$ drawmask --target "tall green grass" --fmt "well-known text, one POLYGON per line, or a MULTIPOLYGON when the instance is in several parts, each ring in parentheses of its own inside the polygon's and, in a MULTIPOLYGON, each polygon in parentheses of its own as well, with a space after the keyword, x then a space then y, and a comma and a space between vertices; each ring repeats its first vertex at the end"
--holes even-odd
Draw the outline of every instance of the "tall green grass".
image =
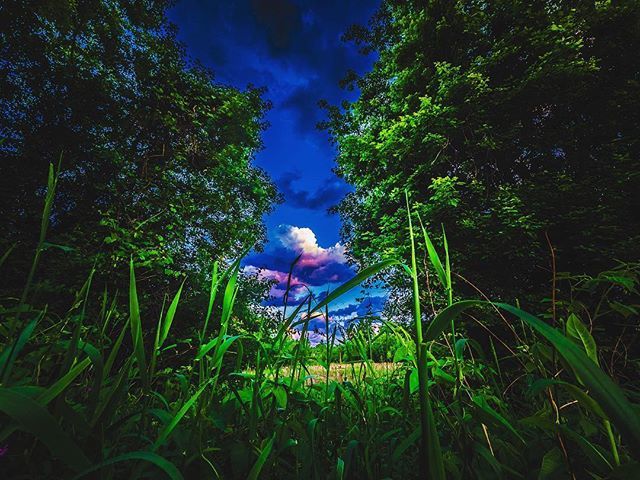
POLYGON ((596 338, 576 312, 559 319, 560 328, 507 303, 454 297, 451 263, 444 229, 441 249, 406 201, 410 265, 392 257, 369 267, 319 301, 310 294, 302 304, 286 306, 276 332, 237 330, 234 309, 240 282, 239 261, 213 263, 207 307, 200 318, 182 319, 180 305, 188 291, 187 282, 169 294, 157 319, 150 319, 136 279, 136 263, 130 261, 128 302, 123 305, 104 290, 95 291, 90 271, 70 310, 61 316, 28 301, 44 246, 57 178, 51 167, 38 245, 21 299, 3 299, 0 353, 0 446, 7 450, 0 458, 0 469, 7 478, 317 478, 571 478, 631 478, 639 472, 640 428, 637 400, 638 382, 625 390, 601 368, 596 338), (366 280, 392 269, 405 274, 411 298, 411 311, 398 313, 406 323, 380 318, 380 331, 373 335, 364 322, 351 332, 331 328, 331 304, 366 280), (425 315, 424 275, 419 266, 426 258, 446 301, 434 315, 425 315), (393 340, 392 368, 381 368, 371 359, 372 348, 382 337, 393 340), (320 316, 327 320, 326 343, 314 348, 306 335, 310 319, 320 316), (470 338, 470 322, 483 326, 491 340, 470 338), (190 321, 190 334, 175 337, 174 324, 190 321), (335 355, 349 347, 353 355, 341 365, 335 355), (293 341, 288 332, 300 328, 301 341, 293 341), (334 377, 338 368, 347 378, 334 377), (507 330, 495 327, 507 321, 507 330))

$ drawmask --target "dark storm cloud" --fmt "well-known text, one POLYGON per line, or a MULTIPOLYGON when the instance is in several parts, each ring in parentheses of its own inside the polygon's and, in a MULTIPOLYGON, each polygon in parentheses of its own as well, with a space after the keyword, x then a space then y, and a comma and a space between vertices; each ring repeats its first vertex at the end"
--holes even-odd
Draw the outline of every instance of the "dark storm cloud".
POLYGON ((314 210, 326 209, 337 204, 351 189, 348 184, 335 177, 324 182, 319 188, 314 191, 301 190, 295 187, 294 183, 298 181, 303 177, 299 172, 289 172, 278 179, 277 183, 278 187, 284 196, 286 203, 298 208, 304 208, 314 210))
POLYGON ((252 0, 251 5, 257 23, 264 28, 268 42, 267 42, 273 53, 278 54, 287 51, 291 46, 292 40, 296 34, 300 32, 302 25, 301 12, 298 6, 292 2, 285 0, 252 0))
POLYGON ((348 69, 367 70, 372 60, 359 54, 356 47, 341 40, 341 36, 352 23, 365 23, 374 11, 378 1, 362 2, 343 0, 238 0, 231 2, 205 2, 201 0, 180 0, 170 16, 181 27, 179 37, 188 43, 192 54, 217 72, 223 81, 242 87, 250 83, 269 87, 268 96, 276 108, 281 107, 292 112, 299 132, 314 135, 318 121, 323 120, 323 113, 316 105, 321 98, 335 104, 346 96, 338 85, 348 69))
POLYGON ((363 302, 350 304, 342 308, 330 311, 330 317, 340 317, 349 316, 355 313, 358 316, 362 316, 370 314, 379 314, 382 310, 386 301, 386 296, 372 296, 367 298, 362 301, 363 302))

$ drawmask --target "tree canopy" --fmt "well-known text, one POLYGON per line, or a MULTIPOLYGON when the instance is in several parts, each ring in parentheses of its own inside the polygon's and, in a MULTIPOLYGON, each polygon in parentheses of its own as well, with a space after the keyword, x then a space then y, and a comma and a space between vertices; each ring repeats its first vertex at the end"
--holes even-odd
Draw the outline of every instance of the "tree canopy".
MULTIPOLYGON (((214 260, 233 256, 265 238, 261 215, 270 211, 278 193, 265 172, 252 165, 253 156, 261 147, 261 133, 265 125, 263 117, 268 105, 259 89, 252 88, 242 91, 216 83, 211 72, 188 60, 165 14, 168 1, 93 0, 84 2, 8 0, 0 5, 0 152, 1 171, 0 180, 0 236, 4 246, 18 245, 12 256, 29 261, 38 230, 48 163, 60 164, 61 168, 49 242, 73 248, 58 260, 89 265, 96 261, 100 272, 125 271, 130 256, 153 277, 174 276, 181 272, 200 272, 214 260)), ((65 279, 73 276, 73 269, 64 268, 65 279)), ((78 276, 85 277, 87 269, 79 269, 78 276)))
POLYGON ((380 55, 372 70, 360 78, 352 74, 344 81, 347 87, 361 90, 357 101, 329 107, 330 118, 326 125, 338 146, 337 172, 356 188, 338 207, 344 222, 343 235, 356 262, 367 264, 384 255, 409 255, 404 204, 405 188, 427 228, 437 237, 442 223, 455 253, 456 269, 493 292, 518 296, 547 291, 551 275, 547 237, 555 249, 559 270, 592 273, 607 267, 614 261, 636 259, 640 235, 640 56, 640 6, 639 2, 511 1, 439 0, 421 1, 385 0, 368 27, 353 27, 346 36, 367 52, 375 51, 380 55))

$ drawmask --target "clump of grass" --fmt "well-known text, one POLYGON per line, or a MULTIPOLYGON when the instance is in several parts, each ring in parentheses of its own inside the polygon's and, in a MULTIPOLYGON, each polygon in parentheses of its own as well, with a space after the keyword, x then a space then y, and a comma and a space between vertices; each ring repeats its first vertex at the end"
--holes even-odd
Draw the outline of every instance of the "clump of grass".
MULTIPOLYGON (((541 478, 633 476, 640 454, 640 423, 637 406, 629 401, 635 391, 621 388, 600 366, 596 337, 575 311, 558 321, 559 328, 506 303, 455 298, 446 237, 442 231, 442 254, 418 218, 424 244, 418 244, 408 197, 407 206, 411 265, 392 258, 369 267, 316 303, 312 297, 284 313, 277 331, 235 332, 234 306, 239 284, 239 259, 225 267, 213 264, 207 308, 187 338, 174 338, 172 327, 179 318, 185 283, 172 293, 150 332, 145 305, 140 302, 134 261, 129 264, 130 280, 126 306, 104 292, 93 292, 91 271, 68 312, 59 318, 45 307, 29 304, 29 293, 43 247, 57 181, 51 167, 39 242, 22 298, 3 300, 0 330, 0 446, 6 446, 0 464, 7 478, 235 478, 528 478, 533 471, 541 478), (395 267, 406 273, 412 296, 411 323, 400 324, 381 317, 379 333, 359 329, 337 341, 337 328, 331 329, 330 304, 370 277, 395 267), (445 294, 446 305, 427 320, 424 315, 418 263, 422 251, 445 294), (311 318, 327 318, 326 343, 313 348, 305 335, 311 318), (372 346, 383 338, 392 339, 392 361, 380 369, 372 359, 372 346), (470 338, 468 321, 483 326, 487 338, 470 338), (354 353, 338 368, 335 354, 347 350, 354 353), (301 329, 301 341, 293 341, 287 333, 294 327, 301 329), (509 324, 507 335, 496 327, 496 318, 509 324), (349 369, 348 379, 332 374, 337 368, 349 369)), ((635 288, 634 275, 625 277, 627 287, 635 288)))

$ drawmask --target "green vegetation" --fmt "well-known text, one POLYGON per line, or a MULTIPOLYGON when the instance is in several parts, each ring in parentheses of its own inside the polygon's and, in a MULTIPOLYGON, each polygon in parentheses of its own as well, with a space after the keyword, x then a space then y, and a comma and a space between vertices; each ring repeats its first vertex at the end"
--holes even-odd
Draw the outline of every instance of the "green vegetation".
POLYGON ((404 190, 408 190, 426 226, 437 236, 443 223, 447 227, 457 270, 485 290, 505 298, 517 298, 531 306, 549 292, 549 238, 556 252, 560 270, 593 274, 611 267, 613 259, 636 262, 640 236, 640 206, 637 193, 640 188, 640 56, 640 8, 635 0, 585 2, 513 0, 481 1, 440 1, 386 0, 368 29, 354 27, 346 36, 366 51, 377 51, 380 56, 372 71, 360 78, 352 74, 345 83, 362 91, 357 101, 339 107, 329 107, 330 119, 326 124, 339 147, 337 172, 356 188, 339 206, 351 255, 362 266, 388 255, 409 259, 409 245, 404 239, 404 190))
POLYGON ((639 363, 619 367, 616 358, 624 331, 612 351, 597 344, 592 333, 601 326, 603 318, 637 315, 639 266, 628 265, 596 278, 580 278, 570 302, 554 299, 552 325, 515 307, 485 300, 455 300, 447 246, 442 257, 422 228, 424 242, 417 242, 412 223, 417 216, 407 204, 411 265, 391 258, 369 267, 317 303, 311 298, 299 305, 271 331, 265 322, 249 332, 237 332, 234 304, 238 290, 239 261, 223 269, 214 264, 208 310, 179 337, 173 327, 180 318, 183 285, 164 302, 154 330, 142 327, 150 322, 144 304, 139 301, 134 262, 129 265, 128 310, 105 292, 95 292, 93 269, 67 312, 60 316, 31 303, 30 284, 40 262, 57 180, 51 165, 40 238, 22 298, 5 300, 2 309, 3 350, 0 356, 0 411, 5 415, 0 440, 8 443, 1 462, 10 478, 157 478, 158 474, 173 478, 530 478, 533 471, 538 478, 628 478, 639 473, 640 429, 636 387, 621 388, 600 365, 605 353, 613 355, 607 370, 619 369, 618 382, 639 363), (331 375, 336 333, 324 344, 312 348, 305 334, 311 317, 328 314, 330 303, 365 280, 391 268, 402 270, 413 285, 412 323, 385 322, 373 339, 364 324, 341 346, 354 345, 359 367, 340 380, 331 375), (427 258, 450 302, 425 322, 421 310, 417 254, 427 258), (394 352, 390 368, 378 368, 371 357, 371 347, 381 338, 394 352), (469 319, 488 331, 489 350, 469 335, 469 319), (578 299, 585 288, 590 296, 605 286, 595 312, 578 299), (302 340, 292 340, 287 332, 296 325, 302 326, 302 340), (613 311, 602 312, 605 302, 613 311))
POLYGON ((310 296, 275 313, 259 306, 269 285, 242 274, 241 259, 264 238, 262 217, 279 197, 272 182, 250 163, 260 146, 266 103, 257 89, 241 91, 214 83, 211 73, 187 61, 164 14, 169 2, 10 2, 0 4, 0 372, 0 475, 12 479, 230 478, 245 479, 640 479, 640 284, 638 199, 640 128, 640 7, 637 2, 385 1, 368 29, 354 28, 347 36, 380 55, 372 72, 351 82, 362 91, 357 102, 330 109, 329 127, 339 148, 338 170, 356 189, 340 206, 351 257, 360 267, 355 277, 319 299, 310 296), (349 291, 382 279, 391 293, 383 315, 368 315, 345 331, 333 322, 331 307, 349 291), (312 344, 308 325, 317 317, 327 321, 324 342, 312 344))
POLYGON ((48 282, 40 284, 40 294, 48 302, 56 295, 62 305, 72 300, 74 290, 88 269, 95 265, 96 273, 120 288, 126 288, 127 274, 120 266, 132 256, 143 273, 140 277, 147 293, 178 285, 182 274, 205 276, 212 258, 228 258, 264 239, 262 219, 277 198, 275 187, 265 173, 250 164, 261 143, 264 114, 268 106, 259 89, 241 91, 215 83, 211 72, 186 60, 185 54, 164 14, 169 1, 135 2, 36 2, 13 0, 0 4, 0 118, 2 174, 0 178, 0 249, 16 248, 0 282, 4 291, 15 293, 31 260, 41 207, 42 176, 50 162, 62 168, 48 239, 49 254, 43 266, 48 282))

